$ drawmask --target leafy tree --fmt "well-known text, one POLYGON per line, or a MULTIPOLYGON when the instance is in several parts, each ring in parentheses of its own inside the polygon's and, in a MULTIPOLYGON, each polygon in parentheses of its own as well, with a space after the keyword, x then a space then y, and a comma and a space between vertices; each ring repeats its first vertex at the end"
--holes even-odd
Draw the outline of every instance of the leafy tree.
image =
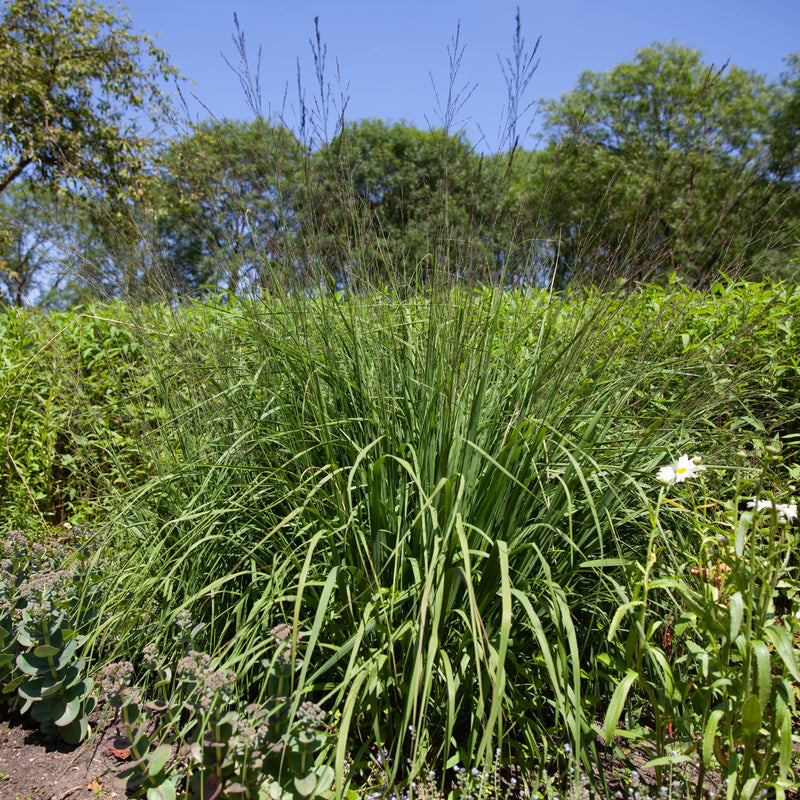
POLYGON ((769 144, 771 159, 770 167, 774 175, 780 179, 792 181, 796 184, 800 177, 800 54, 793 54, 786 57, 787 70, 781 75, 777 84, 777 103, 770 120, 769 144))
POLYGON ((164 259, 171 267, 176 284, 185 292, 212 283, 224 284, 232 290, 269 283, 271 271, 290 272, 296 268, 294 255, 297 220, 295 207, 299 177, 305 166, 306 153, 289 130, 259 117, 250 123, 233 121, 203 123, 195 127, 185 136, 170 143, 160 158, 160 179, 156 185, 157 232, 164 259))
POLYGON ((388 125, 376 119, 350 124, 330 143, 313 155, 312 174, 320 179, 311 199, 306 198, 304 220, 314 230, 323 250, 319 257, 338 281, 355 270, 381 275, 399 272, 424 277, 434 263, 461 277, 491 274, 495 268, 494 237, 502 240, 498 219, 497 171, 490 169, 492 162, 479 158, 463 138, 438 129, 424 131, 402 123, 388 125))
POLYGON ((278 282, 306 287, 354 285, 366 277, 379 280, 402 273, 424 277, 433 263, 448 264, 459 277, 486 277, 507 265, 511 235, 506 196, 500 186, 509 166, 501 161, 477 157, 461 137, 369 120, 350 124, 330 143, 311 155, 286 128, 257 117, 252 123, 226 121, 201 124, 164 149, 154 205, 157 209, 157 240, 181 290, 192 290, 207 284, 222 284, 235 291, 278 282))
POLYGON ((147 163, 150 141, 135 119, 143 114, 156 121, 169 110, 169 101, 160 85, 178 75, 165 56, 145 34, 133 32, 129 21, 92 0, 14 0, 4 5, 0 27, 0 63, 4 64, 0 84, 0 192, 24 174, 52 183, 68 180, 85 182, 106 192, 131 182, 147 163))
POLYGON ((790 229, 794 231, 794 242, 790 240, 791 258, 787 261, 785 252, 780 252, 770 270, 780 277, 796 281, 800 268, 800 54, 794 54, 786 57, 787 70, 781 75, 777 84, 778 105, 771 117, 770 135, 768 140, 771 157, 770 169, 776 182, 780 185, 785 201, 783 215, 789 222, 790 229))
POLYGON ((709 279, 716 270, 746 267, 786 236, 783 187, 776 183, 769 146, 770 119, 777 103, 776 89, 760 75, 734 67, 718 69, 701 62, 701 52, 675 44, 659 44, 637 51, 635 59, 603 73, 585 72, 575 89, 557 101, 544 102, 549 143, 526 180, 541 206, 544 222, 556 241, 561 278, 607 274, 634 278, 676 271, 699 283, 709 279))
POLYGON ((178 74, 148 36, 134 31, 128 18, 91 0, 14 0, 3 4, 0 33, 0 188, 5 233, 0 243, 6 302, 23 302, 33 287, 57 289, 59 283, 52 280, 69 254, 75 268, 109 277, 107 267, 114 259, 119 274, 120 245, 129 250, 138 237, 136 216, 145 193, 155 134, 171 108, 163 85, 178 74), (139 120, 150 118, 151 127, 146 131, 139 120), (98 257, 106 262, 101 270, 98 257))
POLYGON ((24 181, 10 187, 0 195, 0 304, 19 306, 32 303, 54 308, 66 308, 98 294, 116 296, 122 294, 141 297, 143 284, 152 279, 143 269, 141 253, 143 238, 134 239, 127 228, 123 237, 115 229, 112 209, 99 207, 74 193, 56 192, 45 185, 24 181))
POLYGON ((57 257, 54 252, 54 245, 48 233, 48 225, 51 208, 50 198, 41 192, 35 193, 30 187, 14 186, 0 196, 0 304, 20 306, 31 299, 32 294, 41 288, 40 283, 45 272, 54 268, 57 257))

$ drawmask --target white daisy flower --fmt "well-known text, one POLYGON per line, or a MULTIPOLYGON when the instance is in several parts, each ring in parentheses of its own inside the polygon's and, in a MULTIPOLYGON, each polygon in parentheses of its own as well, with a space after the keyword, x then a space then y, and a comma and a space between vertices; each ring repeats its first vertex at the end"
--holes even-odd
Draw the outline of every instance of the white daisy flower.
POLYGON ((774 504, 769 500, 759 500, 757 504, 753 501, 748 502, 748 508, 752 509, 755 508, 757 512, 767 510, 771 511, 774 508, 779 519, 791 522, 798 517, 798 509, 796 504, 774 504))
POLYGON ((659 470, 657 478, 658 482, 667 485, 671 484, 675 479, 675 472, 672 466, 662 466, 659 470))
POLYGON ((675 465, 666 466, 660 467, 657 477, 657 481, 665 485, 683 482, 690 478, 695 477, 697 473, 706 469, 700 456, 695 456, 690 459, 687 454, 683 454, 675 465))

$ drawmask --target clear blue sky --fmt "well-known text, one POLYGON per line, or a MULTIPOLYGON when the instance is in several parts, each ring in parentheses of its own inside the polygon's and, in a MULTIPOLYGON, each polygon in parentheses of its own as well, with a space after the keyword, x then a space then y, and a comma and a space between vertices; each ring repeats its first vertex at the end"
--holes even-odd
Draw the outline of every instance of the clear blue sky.
POLYGON ((297 106, 296 65, 299 58, 308 105, 314 92, 313 65, 309 43, 317 15, 323 40, 327 45, 327 78, 335 85, 336 61, 349 98, 346 117, 353 120, 370 117, 393 121, 404 119, 420 127, 438 124, 431 75, 441 95, 448 90, 448 47, 460 21, 463 61, 457 87, 478 85, 457 120, 483 152, 496 149, 505 91, 497 56, 510 56, 516 7, 520 8, 523 36, 530 47, 540 35, 539 65, 527 99, 556 98, 573 88, 582 70, 603 71, 634 57, 636 49, 660 41, 675 41, 701 50, 706 62, 722 65, 726 61, 775 79, 783 69, 782 56, 800 50, 800 0, 553 0, 538 2, 499 0, 258 0, 129 0, 125 3, 137 28, 151 34, 193 84, 186 87, 192 120, 210 117, 247 119, 252 116, 234 73, 225 64, 222 54, 235 61, 233 13, 237 12, 253 65, 262 47, 261 76, 264 109, 280 110, 288 86, 286 113, 290 120, 297 106))

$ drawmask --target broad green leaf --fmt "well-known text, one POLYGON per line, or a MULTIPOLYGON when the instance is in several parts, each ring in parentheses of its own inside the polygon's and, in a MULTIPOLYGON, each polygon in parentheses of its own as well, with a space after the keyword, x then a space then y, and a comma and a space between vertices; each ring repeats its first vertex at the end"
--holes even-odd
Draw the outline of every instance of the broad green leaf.
POLYGON ((28 674, 19 675, 4 685, 3 689, 3 693, 8 694, 15 692, 28 678, 28 674))
POLYGON ((64 688, 65 680, 63 679, 58 679, 54 681, 51 679, 42 683, 42 697, 56 694, 64 688))
POLYGON ((631 687, 638 677, 637 671, 632 670, 628 670, 626 674, 615 689, 609 704, 604 720, 604 739, 606 744, 610 744, 616 731, 618 722, 625 704, 628 693, 631 687))
POLYGON ((35 676, 45 674, 49 672, 50 668, 46 660, 35 656, 33 653, 20 653, 17 657, 16 662, 18 669, 28 675, 35 676))
POLYGON ((69 744, 77 744, 83 741, 86 737, 89 730, 88 719, 86 714, 79 714, 72 722, 65 726, 59 728, 59 734, 63 740, 69 744))
POLYGON ((309 797, 314 793, 317 782, 317 776, 312 773, 309 773, 301 777, 299 776, 294 778, 294 785, 297 792, 303 797, 309 797))
POLYGON ((772 688, 771 661, 769 649, 764 641, 758 640, 752 644, 755 659, 757 692, 762 713, 766 712, 769 701, 772 688))
POLYGON ((22 647, 31 648, 36 645, 36 641, 27 631, 22 625, 18 630, 16 636, 17 641, 22 647))
POLYGON ((168 780, 165 780, 157 786, 148 788, 146 796, 147 800, 176 800, 177 796, 176 788, 172 782, 168 780))
MULTIPOLYGON (((18 689, 18 694, 25 699, 29 699, 37 701, 48 694, 45 690, 52 687, 53 683, 52 679, 48 681, 46 677, 33 677, 25 681, 18 689)), ((56 688, 61 682, 56 682, 56 688)))
POLYGON ((743 784, 739 797, 743 800, 751 800, 755 796, 761 782, 761 779, 757 776, 752 776, 743 784))
POLYGON ((75 653, 78 643, 77 639, 73 638, 68 641, 61 652, 57 661, 57 665, 59 669, 64 668, 72 659, 75 653))
POLYGON ((269 800, 291 800, 291 794, 285 792, 282 786, 277 781, 273 781, 267 786, 266 794, 269 800))
POLYGON ((76 718, 81 711, 81 703, 82 697, 78 696, 73 696, 65 702, 60 698, 57 706, 55 704, 53 714, 55 724, 60 727, 68 725, 76 718))
POLYGON ((703 766, 707 768, 711 765, 714 752, 714 744, 717 734, 719 724, 724 715, 724 709, 717 708, 712 710, 704 728, 701 752, 702 762, 703 766))
POLYGON ((760 703, 757 695, 751 694, 746 699, 741 710, 741 722, 744 736, 746 740, 754 741, 760 731, 762 719, 760 703))
POLYGON ((327 765, 321 765, 313 767, 312 772, 317 776, 316 793, 320 795, 327 791, 334 779, 335 775, 333 768, 327 765))
POLYGON ((781 780, 785 780, 788 776, 791 765, 794 752, 792 736, 792 717, 785 705, 779 718, 779 727, 781 732, 779 754, 779 772, 781 780))
POLYGON ((31 709, 31 717, 40 723, 52 721, 55 716, 60 716, 64 712, 65 703, 59 698, 52 698, 48 697, 34 703, 31 709))
POLYGON ((764 628, 764 632, 770 639, 775 649, 789 672, 796 681, 800 682, 800 669, 798 662, 797 650, 794 646, 790 635, 785 628, 775 625, 770 625, 764 628))
POLYGON ((162 744, 153 751, 148 758, 147 769, 149 776, 154 777, 162 771, 170 756, 171 750, 170 746, 166 744, 162 744))
POLYGON ((740 631, 744 615, 744 601, 741 592, 736 591, 729 599, 729 636, 731 642, 735 641, 740 631))

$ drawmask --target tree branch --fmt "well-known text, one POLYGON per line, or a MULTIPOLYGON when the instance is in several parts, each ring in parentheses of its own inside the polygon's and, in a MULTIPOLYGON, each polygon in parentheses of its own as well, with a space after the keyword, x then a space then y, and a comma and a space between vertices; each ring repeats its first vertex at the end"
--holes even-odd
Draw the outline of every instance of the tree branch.
POLYGON ((6 189, 8 185, 12 183, 24 170, 33 160, 23 155, 4 175, 0 176, 0 193, 6 189))

